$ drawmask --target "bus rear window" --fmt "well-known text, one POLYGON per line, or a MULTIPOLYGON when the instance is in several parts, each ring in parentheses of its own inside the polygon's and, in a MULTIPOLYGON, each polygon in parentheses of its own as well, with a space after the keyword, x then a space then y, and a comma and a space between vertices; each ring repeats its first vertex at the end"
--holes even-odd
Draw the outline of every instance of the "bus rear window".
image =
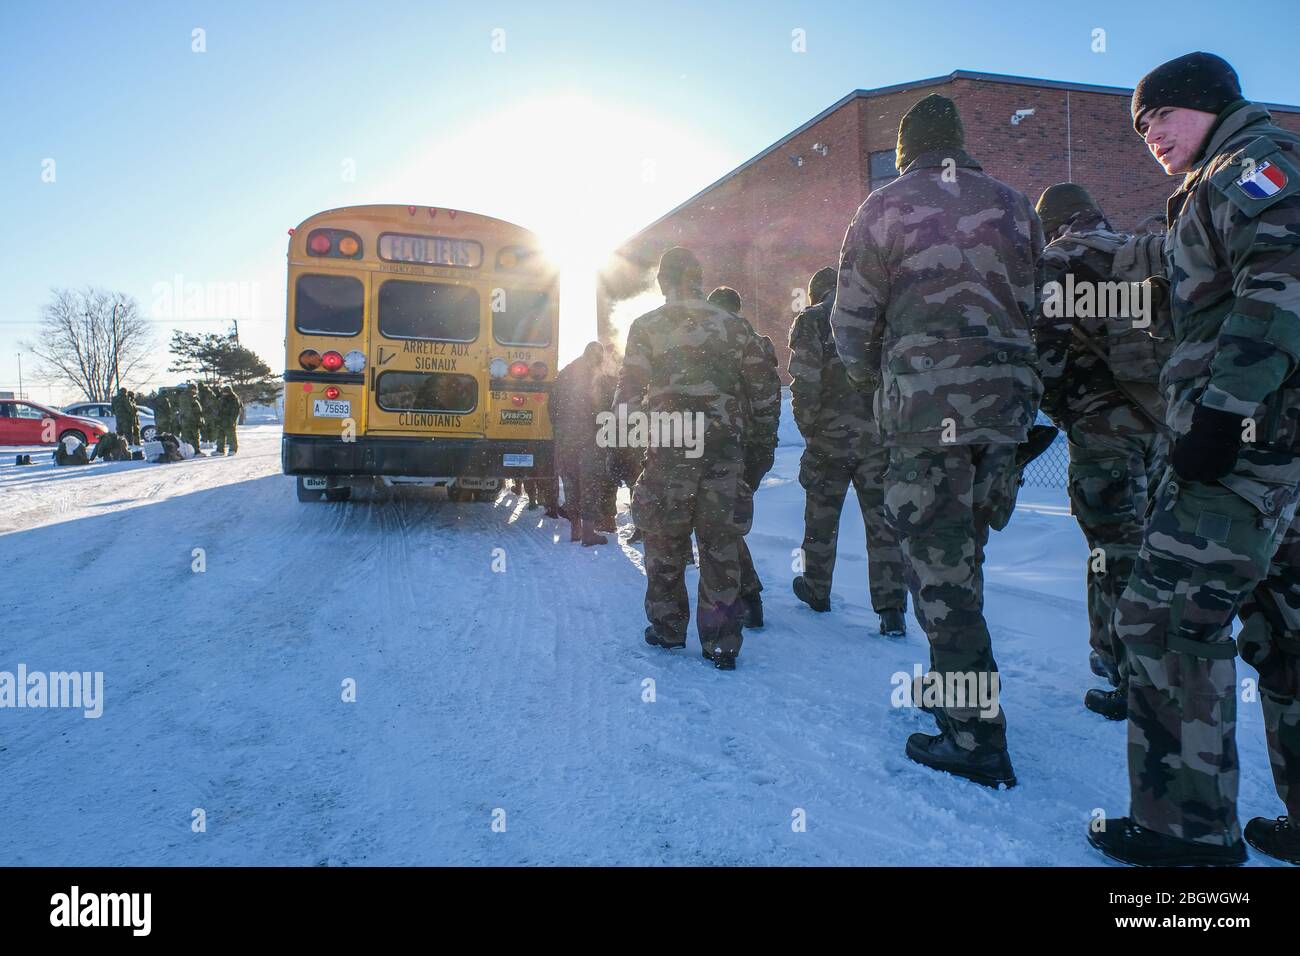
POLYGON ((354 336, 362 330, 364 295, 363 283, 355 277, 318 274, 307 274, 298 277, 296 287, 295 328, 300 333, 342 336, 354 336))
POLYGON ((454 373, 426 373, 398 371, 380 373, 376 385, 377 403, 383 410, 395 412, 438 412, 464 414, 473 410, 477 402, 477 383, 473 376, 454 373))
MULTIPOLYGON (((550 293, 543 291, 503 290, 500 303, 505 308, 492 314, 494 338, 501 344, 524 346, 546 346, 551 344, 551 304, 550 293)), ((494 308, 498 300, 494 300, 494 308)))
POLYGON ((480 324, 478 291, 471 287, 450 284, 388 279, 379 289, 378 320, 381 334, 389 338, 414 339, 461 342, 470 342, 477 338, 480 324))

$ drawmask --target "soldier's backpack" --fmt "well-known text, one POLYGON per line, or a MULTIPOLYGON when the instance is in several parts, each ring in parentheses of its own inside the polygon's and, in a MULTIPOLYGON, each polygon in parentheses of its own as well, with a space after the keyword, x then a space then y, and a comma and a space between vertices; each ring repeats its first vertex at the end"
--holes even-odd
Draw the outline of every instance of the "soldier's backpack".
POLYGON ((1130 315, 1110 315, 1105 318, 1107 365, 1118 382, 1157 385, 1161 371, 1173 349, 1172 326, 1163 261, 1164 235, 1127 235, 1104 230, 1068 235, 1069 240, 1105 253, 1111 257, 1111 280, 1130 283, 1130 289, 1137 293, 1139 285, 1147 307, 1147 314, 1141 318, 1130 315))

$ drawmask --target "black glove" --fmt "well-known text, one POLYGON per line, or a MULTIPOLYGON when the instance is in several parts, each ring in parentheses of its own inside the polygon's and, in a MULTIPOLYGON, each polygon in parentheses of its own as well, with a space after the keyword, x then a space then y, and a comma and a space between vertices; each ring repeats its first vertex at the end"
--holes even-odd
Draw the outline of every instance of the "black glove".
POLYGON ((744 477, 746 483, 752 490, 756 490, 763 477, 770 471, 774 462, 774 450, 755 450, 746 452, 745 458, 744 477))
POLYGON ((1242 441, 1243 417, 1202 405, 1197 405, 1194 411, 1190 430, 1176 440, 1170 455, 1170 463, 1177 475, 1185 480, 1207 483, 1226 476, 1235 465, 1242 441))

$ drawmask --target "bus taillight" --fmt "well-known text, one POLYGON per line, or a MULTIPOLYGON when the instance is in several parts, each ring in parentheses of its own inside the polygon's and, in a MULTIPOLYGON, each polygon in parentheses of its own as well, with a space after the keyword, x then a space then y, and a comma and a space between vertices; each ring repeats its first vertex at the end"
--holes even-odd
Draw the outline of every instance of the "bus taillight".
POLYGON ((342 355, 336 351, 331 350, 326 352, 321 357, 321 365, 328 371, 336 371, 343 366, 344 360, 342 355))
POLYGON ((326 388, 324 394, 327 399, 336 399, 340 396, 340 391, 338 387, 332 385, 327 387, 326 388))
POLYGON ((313 349, 306 349, 301 352, 298 358, 299 364, 304 370, 313 371, 321 366, 322 360, 320 353, 313 349))
POLYGON ((509 373, 512 377, 518 379, 524 379, 529 373, 529 367, 527 363, 523 361, 516 361, 510 365, 509 373))
POLYGON ((548 368, 545 363, 538 361, 532 363, 529 369, 529 373, 534 380, 540 380, 545 378, 548 372, 548 368))
POLYGON ((324 256, 329 254, 332 246, 331 239, 328 233, 323 231, 316 231, 310 237, 308 241, 308 249, 311 254, 319 256, 324 256))
POLYGON ((512 403, 517 406, 521 406, 525 404, 526 400, 525 396, 521 394, 512 394, 511 399, 512 403))

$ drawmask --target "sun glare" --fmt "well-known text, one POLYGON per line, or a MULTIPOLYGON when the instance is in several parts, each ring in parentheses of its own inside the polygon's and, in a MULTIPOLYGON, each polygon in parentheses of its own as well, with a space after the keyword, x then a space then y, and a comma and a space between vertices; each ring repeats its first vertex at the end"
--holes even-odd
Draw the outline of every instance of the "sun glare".
POLYGON ((496 216, 525 226, 538 234, 549 257, 561 271, 561 360, 576 356, 596 334, 595 287, 597 274, 615 247, 725 171, 729 158, 716 151, 708 140, 682 124, 614 108, 582 93, 538 95, 485 117, 457 133, 423 145, 404 174, 387 181, 384 197, 373 200, 440 204, 496 216))

